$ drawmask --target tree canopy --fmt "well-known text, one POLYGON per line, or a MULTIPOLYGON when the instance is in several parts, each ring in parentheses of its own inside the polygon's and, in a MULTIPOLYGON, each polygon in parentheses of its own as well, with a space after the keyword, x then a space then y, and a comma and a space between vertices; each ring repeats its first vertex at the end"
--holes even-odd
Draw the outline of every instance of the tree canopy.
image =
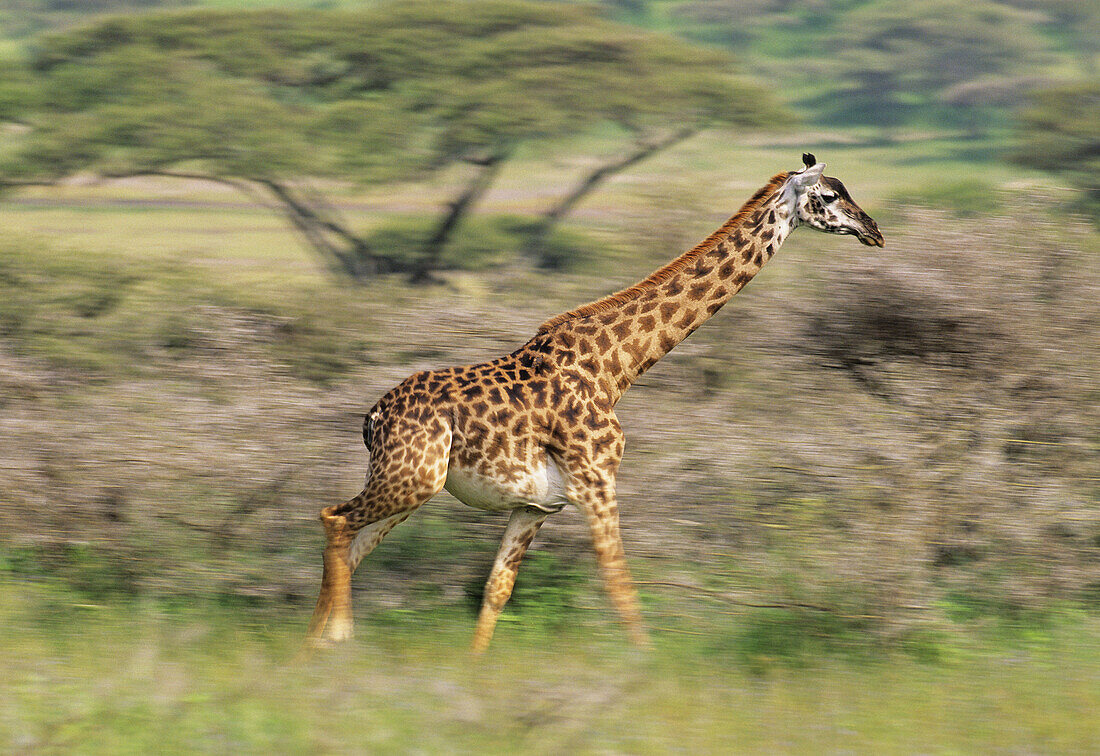
POLYGON ((905 119, 908 110, 927 102, 948 99, 951 88, 988 77, 1018 74, 1039 58, 1044 44, 1023 12, 988 0, 930 0, 918 4, 905 0, 891 0, 862 6, 846 15, 835 37, 839 73, 845 82, 839 94, 841 104, 873 120, 890 123, 905 119))
POLYGON ((1039 90, 1031 95, 1028 106, 1020 113, 1021 137, 1015 159, 1022 164, 1061 174, 1083 190, 1086 208, 1094 218, 1100 220, 1100 116, 1100 83, 1095 80, 1085 80, 1039 90))
MULTIPOLYGON (((641 149, 651 150, 709 126, 752 126, 776 121, 782 114, 765 92, 742 81, 727 55, 603 20, 580 6, 501 0, 444 3, 417 0, 380 4, 361 11, 271 10, 255 11, 191 10, 114 17, 40 38, 22 69, 13 68, 0 77, 0 116, 29 126, 0 170, 8 182, 49 182, 82 170, 114 176, 150 173, 199 175, 249 185, 270 194, 333 268, 348 273, 391 269, 398 263, 370 250, 368 241, 295 186, 299 177, 323 177, 364 183, 411 178, 458 162, 471 166, 471 183, 439 223, 439 243, 488 186, 500 165, 524 142, 576 134, 601 123, 614 123, 641 149)), ((437 251, 428 250, 426 264, 434 264, 437 251)))
POLYGON ((749 71, 796 95, 799 107, 817 117, 844 124, 964 126, 975 132, 1002 125, 1030 88, 1075 75, 1095 75, 1100 27, 1100 4, 1075 0, 929 0, 920 3, 903 0, 660 0, 638 0, 636 8, 624 11, 617 0, 603 0, 624 18, 673 29, 686 36, 735 49, 749 71))

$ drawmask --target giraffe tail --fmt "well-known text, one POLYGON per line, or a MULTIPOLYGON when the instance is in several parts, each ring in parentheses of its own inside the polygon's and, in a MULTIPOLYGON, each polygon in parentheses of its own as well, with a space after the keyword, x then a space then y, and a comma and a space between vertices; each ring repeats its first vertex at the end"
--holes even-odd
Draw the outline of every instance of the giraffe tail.
POLYGON ((378 424, 378 421, 382 414, 379 404, 376 404, 364 417, 363 429, 362 433, 365 446, 370 450, 374 444, 374 439, 378 424))

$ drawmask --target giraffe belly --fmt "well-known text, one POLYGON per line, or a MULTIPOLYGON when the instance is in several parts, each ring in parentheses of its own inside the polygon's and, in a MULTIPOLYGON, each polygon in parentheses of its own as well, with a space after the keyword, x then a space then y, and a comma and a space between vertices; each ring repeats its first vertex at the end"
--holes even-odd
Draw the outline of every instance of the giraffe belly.
POLYGON ((505 511, 524 506, 532 506, 547 512, 559 512, 569 501, 566 497, 564 480, 558 465, 549 457, 545 464, 541 464, 519 479, 503 480, 473 469, 451 464, 444 488, 467 506, 490 511, 505 511))

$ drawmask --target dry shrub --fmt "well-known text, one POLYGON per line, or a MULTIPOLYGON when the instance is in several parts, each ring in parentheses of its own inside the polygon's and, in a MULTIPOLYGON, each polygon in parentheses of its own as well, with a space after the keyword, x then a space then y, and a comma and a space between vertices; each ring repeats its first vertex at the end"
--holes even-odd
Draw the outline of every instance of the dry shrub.
MULTIPOLYGON (((884 252, 828 274, 822 296, 802 304, 802 327, 791 347, 822 367, 848 375, 888 422, 862 420, 852 425, 879 429, 851 440, 894 466, 900 483, 885 514, 866 507, 857 526, 864 556, 876 560, 877 570, 845 569, 851 581, 902 585, 902 573, 924 577, 923 605, 943 598, 1009 614, 1049 607, 1050 600, 1085 597, 1100 578, 1100 488, 1097 484, 1098 372, 1100 357, 1097 259, 1086 250, 1068 246, 1089 238, 1088 232, 1062 220, 1034 221, 1024 227, 1008 217, 961 223, 924 211, 912 214, 905 229, 884 252)), ((869 477, 852 466, 841 488, 857 495, 869 477)), ((844 401, 844 391, 834 390, 828 401, 844 401)))
POLYGON ((892 361, 913 360, 933 369, 943 367, 995 376, 1019 346, 1004 329, 1012 324, 999 321, 969 295, 965 288, 942 275, 892 260, 878 259, 868 261, 829 282, 827 297, 808 316, 804 327, 807 350, 824 358, 826 364, 854 372, 873 371, 892 361))
POLYGON ((1095 596, 1100 582, 1100 342, 1100 266, 1090 228, 1021 202, 1011 217, 962 220, 917 210, 891 226, 882 252, 826 239, 809 264, 821 272, 820 285, 800 283, 796 290, 752 286, 659 366, 619 406, 630 442, 620 481, 627 535, 644 554, 698 560, 701 579, 719 580, 723 563, 735 565, 724 576, 730 585, 765 599, 820 604, 844 615, 873 617, 863 630, 896 638, 944 616, 1035 618, 1060 602, 1095 596))

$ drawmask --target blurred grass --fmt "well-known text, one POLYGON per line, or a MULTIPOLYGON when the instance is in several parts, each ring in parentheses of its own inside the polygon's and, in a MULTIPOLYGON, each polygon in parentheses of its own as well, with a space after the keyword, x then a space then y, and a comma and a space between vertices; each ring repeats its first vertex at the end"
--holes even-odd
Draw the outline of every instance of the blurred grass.
POLYGON ((471 661, 464 649, 470 618, 423 611, 381 613, 362 619, 355 642, 318 655, 305 666, 289 665, 304 617, 266 608, 246 610, 199 606, 176 608, 76 604, 41 586, 4 582, 0 591, 0 679, 6 704, 0 710, 0 747, 14 751, 102 753, 253 752, 404 752, 667 753, 670 749, 706 753, 849 752, 1009 752, 1088 753, 1100 736, 1100 722, 1092 715, 1100 704, 1100 628, 1095 619, 1070 616, 1044 634, 1013 643, 953 639, 950 655, 933 664, 895 656, 860 662, 817 657, 798 667, 778 666, 755 672, 712 653, 706 637, 658 632, 654 651, 640 654, 625 647, 617 633, 585 623, 539 632, 503 625, 494 648, 482 662, 471 661))
POLYGON ((999 189, 988 182, 980 179, 965 179, 944 183, 940 183, 901 195, 896 198, 896 203, 903 206, 922 205, 940 210, 961 218, 968 218, 993 214, 1000 210, 999 189))

